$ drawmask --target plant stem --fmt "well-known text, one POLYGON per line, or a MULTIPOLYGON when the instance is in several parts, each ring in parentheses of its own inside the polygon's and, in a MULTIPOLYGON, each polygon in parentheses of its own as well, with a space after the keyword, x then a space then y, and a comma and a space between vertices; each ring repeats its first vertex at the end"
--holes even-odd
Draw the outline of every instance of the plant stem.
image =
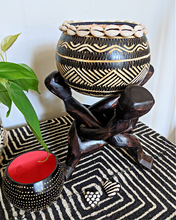
POLYGON ((3 61, 5 61, 3 56, 0 52, 0 55, 3 61))
POLYGON ((7 63, 7 55, 5 51, 5 60, 7 63))

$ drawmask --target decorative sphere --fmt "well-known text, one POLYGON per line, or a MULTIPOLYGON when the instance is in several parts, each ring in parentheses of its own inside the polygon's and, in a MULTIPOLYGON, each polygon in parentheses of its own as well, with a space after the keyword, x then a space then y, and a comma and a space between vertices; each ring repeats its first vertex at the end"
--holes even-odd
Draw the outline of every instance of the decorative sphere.
POLYGON ((139 84, 144 79, 148 72, 150 65, 150 50, 148 41, 145 34, 147 32, 144 26, 128 22, 89 22, 69 23, 65 22, 60 28, 63 32, 58 42, 56 50, 56 58, 57 68, 68 85, 75 90, 83 94, 100 97, 115 94, 124 89, 128 84, 139 84))

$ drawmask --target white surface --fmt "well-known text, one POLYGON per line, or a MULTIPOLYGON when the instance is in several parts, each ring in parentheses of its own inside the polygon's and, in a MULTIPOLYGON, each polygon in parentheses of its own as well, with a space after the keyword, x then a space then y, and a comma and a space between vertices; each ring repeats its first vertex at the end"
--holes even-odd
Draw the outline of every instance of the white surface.
MULTIPOLYGON (((51 118, 58 117, 65 114, 63 102, 48 91, 45 87, 43 82, 46 76, 54 70, 56 70, 55 59, 55 48, 61 33, 58 29, 59 25, 65 20, 81 20, 85 21, 102 20, 100 21, 109 20, 127 20, 145 24, 149 31, 147 35, 150 45, 152 57, 151 63, 155 69, 155 73, 145 86, 153 95, 156 101, 155 105, 151 111, 146 115, 139 119, 170 140, 174 141, 174 135, 176 124, 175 119, 176 106, 175 93, 175 52, 175 7, 174 0, 150 0, 146 1, 138 0, 110 0, 106 1, 100 0, 89 0, 85 1, 79 0, 68 1, 46 0, 32 0, 28 1, 22 0, 8 0, 4 1, 0 0, 1 17, 0 22, 0 40, 7 35, 13 34, 22 33, 18 40, 8 52, 8 61, 20 63, 25 63, 32 67, 36 74, 40 82, 39 88, 41 95, 31 91, 27 94, 34 107, 40 121, 51 118)), ((1 115, 4 126, 7 128, 17 127, 26 123, 22 116, 14 106, 9 117, 5 118, 7 108, 1 105, 1 115)), ((92 103, 98 98, 93 98, 75 93, 74 96, 82 103, 92 103)))

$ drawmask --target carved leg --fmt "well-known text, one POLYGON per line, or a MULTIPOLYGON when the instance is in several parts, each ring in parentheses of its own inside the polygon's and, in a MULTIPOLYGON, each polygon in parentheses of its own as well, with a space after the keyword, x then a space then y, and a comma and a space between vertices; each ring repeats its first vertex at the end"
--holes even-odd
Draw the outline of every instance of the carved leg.
POLYGON ((125 148, 128 152, 139 165, 141 165, 146 168, 151 170, 153 162, 153 158, 151 156, 147 155, 144 153, 141 145, 137 138, 130 134, 126 133, 122 134, 118 134, 108 139, 108 143, 115 147, 116 148, 125 148))
POLYGON ((122 132, 120 133, 124 134, 122 133, 127 133, 132 134, 133 133, 133 129, 134 129, 137 123, 138 119, 139 118, 137 118, 129 120, 129 127, 125 130, 122 132))
POLYGON ((74 172, 76 166, 79 162, 82 157, 85 156, 86 153, 92 152, 107 144, 107 142, 102 140, 95 140, 81 141, 80 137, 79 137, 77 132, 76 121, 74 121, 71 126, 68 135, 68 144, 69 144, 67 157, 66 161, 66 165, 68 166, 66 169, 65 179, 68 180, 73 172, 74 172))

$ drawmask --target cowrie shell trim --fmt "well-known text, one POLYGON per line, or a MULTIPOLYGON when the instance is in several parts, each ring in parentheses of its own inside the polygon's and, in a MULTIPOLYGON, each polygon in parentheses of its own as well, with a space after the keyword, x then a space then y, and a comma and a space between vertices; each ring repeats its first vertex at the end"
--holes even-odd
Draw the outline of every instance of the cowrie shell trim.
MULTIPOLYGON (((72 36, 76 35, 80 37, 90 36, 97 37, 111 37, 111 38, 119 36, 126 38, 125 37, 135 36, 133 37, 142 37, 142 36, 147 34, 148 32, 147 28, 142 24, 138 24, 136 22, 132 22, 126 21, 124 21, 129 23, 129 24, 130 25, 122 25, 121 26, 113 24, 108 25, 107 24, 105 28, 103 27, 101 25, 96 25, 91 28, 88 25, 84 24, 86 25, 73 26, 74 22, 73 20, 67 21, 67 20, 63 22, 61 26, 59 26, 59 30, 62 31, 68 35, 72 36), (133 29, 132 25, 131 27, 130 24, 131 24, 136 24, 133 29)), ((75 22, 77 23, 82 23, 81 19, 80 21, 75 22)), ((122 22, 117 20, 116 20, 115 22, 122 22)), ((109 21, 108 21, 109 23, 111 22, 109 21)))

